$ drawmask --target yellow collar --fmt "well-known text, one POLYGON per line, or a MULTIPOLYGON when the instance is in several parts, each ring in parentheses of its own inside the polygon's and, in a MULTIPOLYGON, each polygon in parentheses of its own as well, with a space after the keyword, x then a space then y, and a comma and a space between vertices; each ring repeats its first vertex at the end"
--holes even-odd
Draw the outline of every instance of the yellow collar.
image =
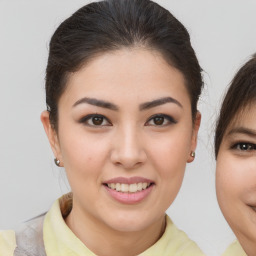
MULTIPOLYGON (((67 216, 72 207, 72 194, 67 194, 55 202, 45 218, 44 225, 44 238, 45 248, 47 255, 78 256, 84 255, 95 256, 95 254, 88 249, 75 235, 69 228, 64 221, 63 216, 67 216)), ((176 228, 176 227, 168 216, 166 216, 166 228, 163 235, 155 244, 139 255, 140 256, 150 256, 163 255, 161 256, 175 255, 179 252, 179 255, 193 256, 195 255, 200 256, 204 255, 194 242, 190 240, 184 232, 176 228)))

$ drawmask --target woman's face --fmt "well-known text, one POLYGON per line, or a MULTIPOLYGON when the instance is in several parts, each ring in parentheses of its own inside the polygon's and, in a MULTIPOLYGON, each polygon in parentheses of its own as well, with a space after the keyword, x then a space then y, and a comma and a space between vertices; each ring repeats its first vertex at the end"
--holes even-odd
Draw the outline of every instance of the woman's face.
POLYGON ((256 107, 252 106, 242 113, 239 118, 228 127, 220 147, 217 159, 217 169, 216 184, 218 200, 222 211, 226 219, 244 248, 248 255, 254 255, 256 250, 256 107))
POLYGON ((192 122, 190 100, 185 85, 184 77, 178 70, 167 64, 157 52, 140 49, 123 49, 96 57, 77 72, 72 74, 68 81, 67 88, 59 100, 58 135, 54 137, 54 132, 49 127, 46 112, 41 116, 45 125, 55 155, 65 168, 73 194, 73 205, 72 214, 78 218, 83 216, 100 225, 104 225, 119 231, 131 231, 142 230, 163 218, 166 210, 174 200, 180 188, 183 179, 186 163, 193 160, 189 153, 196 148, 196 137, 200 122, 199 113, 194 126, 192 122))

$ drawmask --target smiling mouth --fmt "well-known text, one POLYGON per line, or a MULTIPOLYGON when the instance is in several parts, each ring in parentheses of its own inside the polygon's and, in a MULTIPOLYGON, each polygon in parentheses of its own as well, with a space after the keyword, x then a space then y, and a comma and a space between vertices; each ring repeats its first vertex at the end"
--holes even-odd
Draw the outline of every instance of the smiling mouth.
POLYGON ((139 192, 145 190, 154 184, 152 183, 141 182, 139 183, 128 184, 124 183, 105 183, 104 185, 113 190, 118 191, 116 192, 129 193, 134 193, 139 192))

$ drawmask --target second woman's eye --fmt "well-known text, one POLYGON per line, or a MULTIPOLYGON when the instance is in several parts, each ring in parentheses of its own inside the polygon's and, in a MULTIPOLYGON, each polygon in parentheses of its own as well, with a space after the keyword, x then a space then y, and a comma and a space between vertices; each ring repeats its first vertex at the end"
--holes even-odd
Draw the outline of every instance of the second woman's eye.
POLYGON ((147 127, 148 126, 163 126, 176 123, 178 122, 175 120, 170 116, 163 114, 158 114, 153 116, 146 122, 147 127))
POLYGON ((242 142, 238 143, 236 143, 236 144, 232 146, 232 148, 237 150, 244 151, 249 151, 256 150, 256 145, 252 143, 242 142))
POLYGON ((79 122, 89 126, 110 126, 111 124, 108 120, 107 118, 102 115, 96 114, 90 114, 92 115, 88 115, 82 118, 79 122))

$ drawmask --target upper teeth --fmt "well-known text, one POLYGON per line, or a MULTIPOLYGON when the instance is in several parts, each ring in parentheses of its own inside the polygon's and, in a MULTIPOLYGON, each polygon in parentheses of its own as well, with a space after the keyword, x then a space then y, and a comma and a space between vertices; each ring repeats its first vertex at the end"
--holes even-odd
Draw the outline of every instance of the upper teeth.
POLYGON ((151 183, 137 183, 131 184, 115 183, 114 183, 107 184, 107 186, 112 189, 115 189, 117 191, 124 192, 128 192, 133 193, 139 191, 140 191, 147 188, 150 184, 151 183))

